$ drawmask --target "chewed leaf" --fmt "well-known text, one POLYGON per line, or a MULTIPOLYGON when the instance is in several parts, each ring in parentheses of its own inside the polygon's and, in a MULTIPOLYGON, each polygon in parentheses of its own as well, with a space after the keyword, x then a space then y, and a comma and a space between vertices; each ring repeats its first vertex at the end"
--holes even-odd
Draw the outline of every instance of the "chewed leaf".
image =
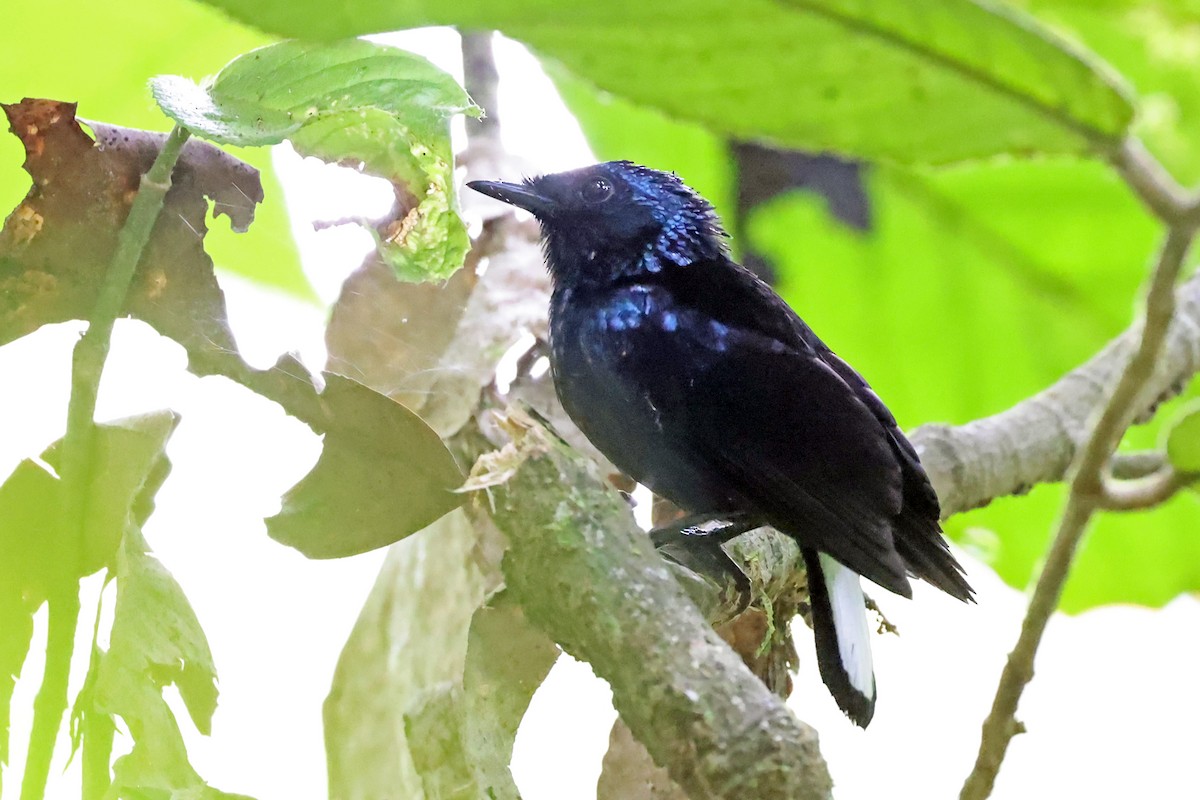
POLYGON ((384 261, 390 265, 399 279, 410 282, 447 279, 464 263, 470 240, 453 207, 452 178, 453 164, 449 156, 435 156, 431 153, 418 159, 428 179, 425 192, 416 206, 388 229, 379 244, 380 253, 384 261))
POLYGON ((385 45, 352 39, 330 43, 284 42, 255 50, 229 63, 208 85, 200 86, 177 76, 162 76, 151 82, 155 98, 169 116, 196 134, 221 143, 240 145, 270 145, 289 139, 299 153, 334 163, 351 164, 402 187, 412 207, 378 233, 381 254, 403 281, 444 280, 463 264, 469 240, 455 209, 448 119, 458 113, 478 115, 479 110, 451 77, 420 56, 385 45))
MULTIPOLYGON (((0 345, 50 323, 89 317, 118 244, 118 234, 129 210, 134 188, 157 155, 166 135, 89 122, 93 140, 76 119, 75 104, 28 98, 20 103, 2 106, 13 130, 19 133, 26 155, 25 167, 32 181, 29 193, 0 229, 0 294, 7 302, 0 304, 0 345)), ((236 344, 227 324, 224 300, 203 245, 210 213, 228 215, 234 230, 246 230, 264 193, 256 170, 205 142, 189 140, 173 174, 172 187, 133 280, 122 313, 138 317, 186 347, 236 352, 236 344)))

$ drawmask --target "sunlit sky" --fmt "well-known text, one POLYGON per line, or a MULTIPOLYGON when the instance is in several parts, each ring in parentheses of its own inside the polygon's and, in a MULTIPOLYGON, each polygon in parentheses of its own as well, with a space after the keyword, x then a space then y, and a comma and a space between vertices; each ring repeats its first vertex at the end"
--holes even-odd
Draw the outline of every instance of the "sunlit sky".
MULTIPOLYGON (((217 788, 265 799, 309 800, 326 796, 320 709, 342 646, 382 562, 382 551, 336 561, 311 561, 267 538, 262 519, 278 510, 280 495, 310 468, 320 451, 317 437, 274 405, 221 378, 198 379, 186 372, 183 350, 139 322, 119 323, 101 394, 97 418, 108 419, 170 406, 183 415, 168 451, 174 466, 145 534, 157 555, 180 581, 208 634, 220 675, 221 697, 210 738, 183 725, 194 767, 217 788)), ((1200 797, 1195 765, 1200 714, 1200 602, 1182 597, 1161 611, 1115 606, 1052 621, 1020 714, 1030 733, 1016 738, 997 786, 996 797, 1200 797)), ((1003 585, 987 567, 960 553, 978 593, 979 605, 967 607, 921 584, 912 602, 873 591, 901 635, 875 638, 879 702, 870 731, 860 731, 842 717, 817 676, 810 633, 796 628, 801 665, 791 706, 819 730, 839 798, 955 796, 973 762, 980 726, 1024 609, 1024 595, 1003 585)), ((537 695, 519 734, 512 768, 525 800, 592 798, 614 713, 606 686, 585 665, 563 657, 537 695)), ((284 147, 275 152, 308 276, 324 303, 330 303, 371 242, 353 227, 313 232, 312 221, 380 214, 391 198, 387 188, 348 171, 301 159, 284 147)), ((0 418, 9 421, 0 440, 0 476, 62 434, 65 425, 70 351, 82 324, 49 326, 0 351, 0 368, 8 389, 0 394, 0 418)), ((497 48, 505 142, 535 172, 589 164, 587 144, 535 63, 518 45, 502 42, 497 48)), ((244 353, 263 366, 285 351, 298 351, 314 369, 322 365, 324 310, 222 274, 234 329, 244 353)), ((21 775, 33 694, 40 679, 45 618, 39 614, 35 641, 14 700, 11 776, 21 775)), ((423 30, 387 39, 419 51, 455 74, 461 74, 455 33, 423 30)), ((78 763, 62 774, 56 765, 51 797, 78 797, 78 763)), ((82 625, 71 697, 82 680, 90 630, 82 625)), ((83 620, 94 613, 99 581, 87 583, 83 620)), ((4 798, 16 797, 17 783, 9 779, 4 798)))

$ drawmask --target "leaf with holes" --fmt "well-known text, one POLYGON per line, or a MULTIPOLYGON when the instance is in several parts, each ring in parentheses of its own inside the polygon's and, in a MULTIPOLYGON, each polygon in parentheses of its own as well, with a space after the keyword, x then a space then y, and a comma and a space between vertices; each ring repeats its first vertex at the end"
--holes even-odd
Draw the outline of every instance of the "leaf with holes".
POLYGON ((479 110, 451 77, 420 56, 389 46, 353 39, 328 43, 288 41, 255 50, 232 61, 208 84, 201 87, 180 76, 160 76, 151 83, 155 99, 168 115, 194 133, 220 143, 247 146, 271 145, 289 138, 298 152, 334 163, 350 163, 401 186, 411 198, 411 209, 376 232, 381 254, 403 281, 443 280, 461 266, 470 241, 454 207, 453 160, 449 139, 449 118, 457 113, 478 114, 479 110))

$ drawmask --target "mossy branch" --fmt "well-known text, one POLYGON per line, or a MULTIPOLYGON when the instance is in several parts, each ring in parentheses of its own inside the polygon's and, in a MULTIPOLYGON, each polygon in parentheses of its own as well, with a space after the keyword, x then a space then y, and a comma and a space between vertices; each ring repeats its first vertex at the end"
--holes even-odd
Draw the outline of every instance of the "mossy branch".
POLYGON ((503 561, 507 585, 533 622, 571 654, 589 663, 611 686, 616 707, 634 735, 693 800, 747 798, 762 800, 816 800, 830 797, 831 783, 814 731, 799 720, 746 667, 689 600, 669 568, 635 524, 625 500, 591 473, 589 461, 535 424, 518 435, 517 447, 528 457, 508 482, 476 494, 475 513, 488 513, 511 545, 503 561))

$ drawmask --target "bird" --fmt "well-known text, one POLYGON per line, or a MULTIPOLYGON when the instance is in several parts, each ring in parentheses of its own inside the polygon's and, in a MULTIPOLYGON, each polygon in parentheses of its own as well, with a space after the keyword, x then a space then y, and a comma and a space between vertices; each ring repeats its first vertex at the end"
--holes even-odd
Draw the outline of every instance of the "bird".
POLYGON ((675 175, 627 161, 611 161, 580 169, 528 178, 522 182, 472 181, 469 188, 527 211, 537 219, 552 286, 549 316, 549 359, 556 392, 569 417, 599 451, 624 473, 691 514, 716 519, 746 518, 772 527, 797 541, 806 567, 819 674, 843 713, 865 729, 875 713, 876 689, 866 604, 860 577, 911 599, 910 576, 922 579, 961 601, 972 602, 974 593, 941 532, 939 501, 916 451, 882 400, 856 370, 834 353, 771 287, 731 257, 727 235, 712 205, 675 175))

